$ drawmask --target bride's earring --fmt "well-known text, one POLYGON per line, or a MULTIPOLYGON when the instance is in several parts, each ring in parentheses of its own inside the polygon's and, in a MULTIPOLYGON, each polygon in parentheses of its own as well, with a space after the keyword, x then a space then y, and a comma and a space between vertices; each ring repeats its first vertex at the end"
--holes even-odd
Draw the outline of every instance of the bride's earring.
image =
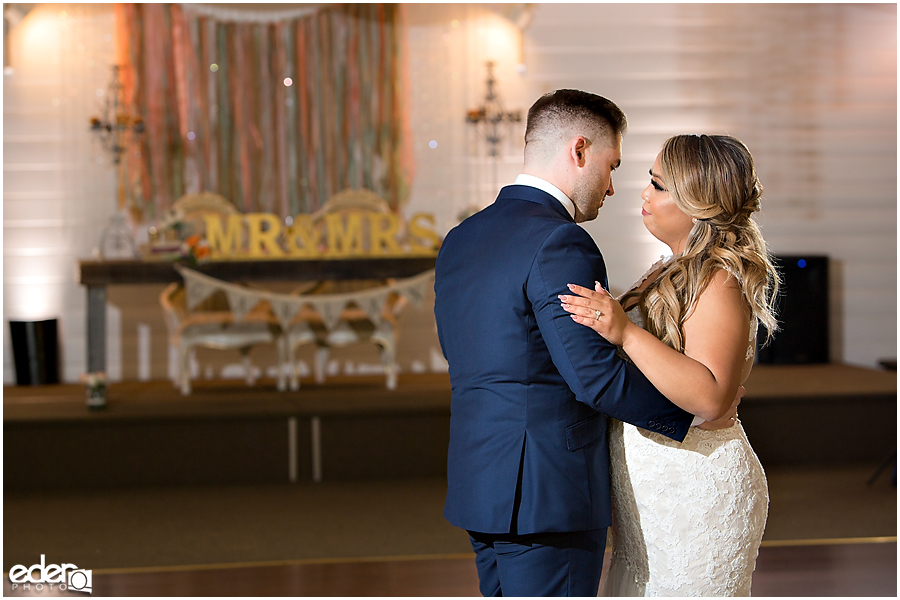
POLYGON ((692 218, 692 221, 694 224, 697 223, 697 219, 696 218, 692 218))

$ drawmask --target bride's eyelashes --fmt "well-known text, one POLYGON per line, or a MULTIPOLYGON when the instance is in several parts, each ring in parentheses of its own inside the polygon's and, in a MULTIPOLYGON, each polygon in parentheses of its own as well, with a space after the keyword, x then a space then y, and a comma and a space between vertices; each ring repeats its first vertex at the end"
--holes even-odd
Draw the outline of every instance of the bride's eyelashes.
POLYGON ((651 183, 654 188, 658 191, 663 192, 667 192, 667 190, 660 185, 656 180, 659 176, 653 172, 652 168, 648 171, 651 176, 651 183))

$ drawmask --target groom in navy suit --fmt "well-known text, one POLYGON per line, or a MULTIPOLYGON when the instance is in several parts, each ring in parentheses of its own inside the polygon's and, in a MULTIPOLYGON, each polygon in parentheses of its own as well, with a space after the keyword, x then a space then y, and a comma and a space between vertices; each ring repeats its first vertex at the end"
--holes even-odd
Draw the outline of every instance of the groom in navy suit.
POLYGON ((524 171, 513 184, 502 189, 494 203, 447 233, 436 263, 435 311, 441 347, 449 363, 452 395, 447 495, 444 516, 454 525, 468 530, 474 551, 483 596, 597 596, 608 527, 611 523, 606 415, 681 441, 687 432, 693 417, 664 398, 633 365, 616 356, 615 347, 589 328, 579 325, 560 307, 559 294, 569 294, 568 282, 593 289, 595 280, 608 287, 603 257, 589 234, 576 224, 596 218, 606 196, 613 196, 612 172, 619 166, 626 119, 620 108, 605 98, 575 90, 558 90, 539 99, 528 112, 524 171))

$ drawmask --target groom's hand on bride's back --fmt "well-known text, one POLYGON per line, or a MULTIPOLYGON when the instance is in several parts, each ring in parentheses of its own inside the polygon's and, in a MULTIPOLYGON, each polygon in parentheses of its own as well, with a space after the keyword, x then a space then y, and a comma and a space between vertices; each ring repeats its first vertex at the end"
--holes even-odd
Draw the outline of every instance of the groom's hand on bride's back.
POLYGON ((737 408, 746 392, 745 386, 739 386, 737 393, 733 402, 726 414, 721 418, 715 421, 705 421, 697 425, 698 428, 709 430, 717 430, 731 427, 736 423, 737 417, 737 408))

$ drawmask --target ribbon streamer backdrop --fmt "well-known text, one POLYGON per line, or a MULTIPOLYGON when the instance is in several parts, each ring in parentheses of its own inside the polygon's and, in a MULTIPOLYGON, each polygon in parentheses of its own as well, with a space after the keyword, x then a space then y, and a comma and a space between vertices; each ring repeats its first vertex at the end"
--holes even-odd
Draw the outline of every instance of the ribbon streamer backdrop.
POLYGON ((407 109, 402 5, 378 4, 327 5, 307 15, 269 23, 257 18, 234 21, 237 11, 229 11, 229 21, 180 4, 117 4, 116 9, 116 63, 121 65, 126 107, 144 119, 145 134, 130 142, 121 169, 128 204, 136 223, 157 219, 181 194, 212 190, 226 197, 242 212, 270 212, 283 216, 314 212, 332 195, 346 188, 372 189, 397 210, 406 198, 413 173, 407 109))

